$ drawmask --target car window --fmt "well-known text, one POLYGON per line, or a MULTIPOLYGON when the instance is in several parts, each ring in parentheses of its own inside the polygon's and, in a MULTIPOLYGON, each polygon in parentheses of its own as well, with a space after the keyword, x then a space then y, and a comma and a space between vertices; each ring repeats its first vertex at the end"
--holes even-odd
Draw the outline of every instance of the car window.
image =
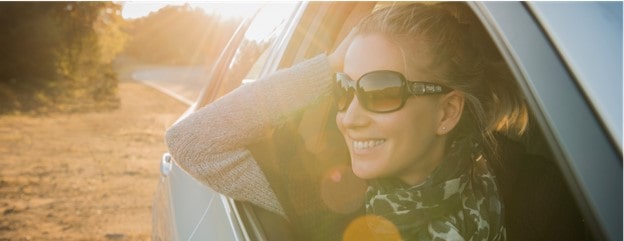
MULTIPOLYGON (((293 11, 297 4, 293 3, 285 3, 283 4, 273 4, 265 6, 257 15, 245 35, 243 42, 239 48, 235 57, 230 66, 231 72, 240 74, 247 73, 242 82, 246 83, 254 81, 259 78, 263 67, 267 63, 270 52, 270 46, 276 43, 278 36, 283 33, 288 23, 293 11)), ((236 79, 238 76, 232 78, 236 79)))
POLYGON ((201 95, 195 107, 199 108, 211 102, 238 87, 243 82, 250 82, 258 78, 261 69, 265 62, 269 60, 270 49, 279 42, 279 38, 284 37, 284 32, 289 24, 293 21, 293 17, 301 4, 300 3, 282 2, 280 3, 268 4, 260 8, 252 18, 247 20, 239 28, 244 28, 242 33, 237 32, 230 41, 233 46, 229 46, 224 51, 213 69, 208 83, 201 95))
POLYGON ((279 64, 279 68, 285 68, 322 53, 328 53, 333 50, 348 33, 359 20, 372 11, 377 2, 373 1, 369 2, 310 2, 306 8, 306 11, 302 17, 300 23, 301 26, 306 26, 306 28, 295 32, 289 41, 284 55, 279 64))

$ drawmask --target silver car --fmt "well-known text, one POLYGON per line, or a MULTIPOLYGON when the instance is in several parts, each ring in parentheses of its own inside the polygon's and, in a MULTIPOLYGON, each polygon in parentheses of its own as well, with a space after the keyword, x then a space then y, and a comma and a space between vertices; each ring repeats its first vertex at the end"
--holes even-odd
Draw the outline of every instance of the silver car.
MULTIPOLYGON (((518 84, 530 106, 532 124, 530 134, 521 142, 532 156, 541 156, 535 164, 519 164, 514 171, 520 181, 509 191, 511 198, 507 204, 509 225, 508 236, 514 237, 515 232, 531 232, 519 227, 548 213, 540 211, 540 203, 532 203, 529 196, 543 194, 533 193, 522 182, 542 180, 550 180, 566 190, 560 206, 567 213, 578 214, 580 226, 578 240, 622 240, 622 45, 622 2, 468 2, 487 29, 514 74, 518 84), (531 171, 529 165, 543 165, 554 166, 552 174, 531 171)), ((330 51, 360 18, 380 6, 394 4, 390 2, 277 2, 266 5, 255 16, 243 22, 216 63, 199 97, 180 119, 209 103, 240 85, 321 53, 330 51)), ((248 203, 236 201, 217 193, 195 180, 180 168, 168 153, 164 153, 160 166, 161 176, 153 207, 153 240, 298 240, 302 238, 292 223, 248 203)), ((320 128, 331 131, 333 118, 317 114, 318 110, 311 109, 301 114, 315 118, 324 125, 318 126, 298 120, 291 123, 297 133, 288 133, 306 141, 317 137, 313 134, 320 128)), ((271 143, 262 143, 251 148, 257 160, 276 158, 271 143)), ((284 188, 283 179, 267 177, 274 188, 284 188)), ((262 166, 267 176, 278 176, 282 174, 268 166, 262 166)), ((338 231, 348 222, 349 217, 344 217, 336 222, 338 231)), ((560 221, 571 216, 560 216, 560 221)))

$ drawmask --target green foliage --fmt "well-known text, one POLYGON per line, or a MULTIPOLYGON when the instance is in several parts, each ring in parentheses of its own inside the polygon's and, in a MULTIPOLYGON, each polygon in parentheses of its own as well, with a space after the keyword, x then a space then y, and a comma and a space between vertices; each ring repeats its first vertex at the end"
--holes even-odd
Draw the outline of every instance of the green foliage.
POLYGON ((167 6, 145 17, 131 21, 127 30, 132 39, 127 45, 125 53, 130 56, 148 63, 162 64, 191 65, 209 63, 216 59, 242 19, 229 19, 225 20, 216 15, 207 14, 199 8, 193 8, 187 4, 183 6, 167 6))
POLYGON ((16 111, 43 111, 48 110, 71 111, 81 111, 96 108, 115 108, 119 103, 116 91, 118 79, 112 69, 111 61, 122 49, 127 38, 122 29, 124 22, 120 15, 122 6, 111 2, 0 2, 0 53, 1 57, 0 72, 0 113, 16 111))

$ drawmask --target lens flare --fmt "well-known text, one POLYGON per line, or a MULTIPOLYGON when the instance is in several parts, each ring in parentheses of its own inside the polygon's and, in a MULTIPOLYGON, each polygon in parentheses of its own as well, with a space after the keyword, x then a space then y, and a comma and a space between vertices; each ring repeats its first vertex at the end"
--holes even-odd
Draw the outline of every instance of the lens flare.
POLYGON ((364 203, 365 193, 367 185, 365 181, 355 176, 349 166, 341 165, 330 169, 325 173, 321 182, 321 197, 323 201, 329 209, 335 212, 345 214, 353 212, 361 208, 364 203))
POLYGON ((402 240, 398 228, 389 220, 383 217, 375 215, 366 215, 357 218, 351 222, 345 231, 343 237, 343 241, 381 241, 379 240, 388 241, 398 241, 402 240))

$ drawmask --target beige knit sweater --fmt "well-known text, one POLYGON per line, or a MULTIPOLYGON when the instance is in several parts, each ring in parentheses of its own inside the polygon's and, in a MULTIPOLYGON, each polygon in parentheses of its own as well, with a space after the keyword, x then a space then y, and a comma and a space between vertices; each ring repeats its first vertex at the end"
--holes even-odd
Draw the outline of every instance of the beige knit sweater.
POLYGON ((273 74, 257 81, 240 87, 177 123, 166 132, 166 142, 170 152, 178 164, 191 175, 216 191, 237 200, 248 201, 266 209, 285 216, 283 209, 260 168, 246 147, 257 141, 285 121, 288 116, 313 103, 321 97, 330 94, 333 79, 331 68, 325 55, 320 55, 311 59, 273 74))

